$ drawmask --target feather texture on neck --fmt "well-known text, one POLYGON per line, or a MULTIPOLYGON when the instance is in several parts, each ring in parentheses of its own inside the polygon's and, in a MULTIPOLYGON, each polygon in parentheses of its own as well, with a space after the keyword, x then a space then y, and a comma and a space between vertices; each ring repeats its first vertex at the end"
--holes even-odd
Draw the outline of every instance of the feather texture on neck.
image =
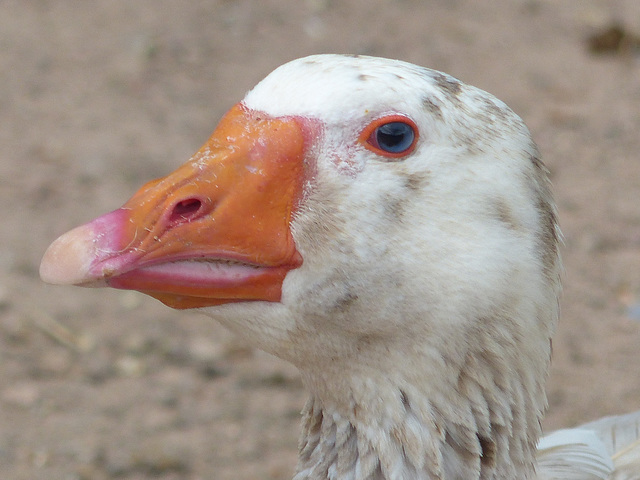
MULTIPOLYGON (((327 367, 304 373, 302 378, 312 394, 304 409, 297 480, 351 479, 364 480, 533 478, 536 445, 540 432, 540 423, 546 404, 544 384, 550 351, 545 352, 547 360, 532 366, 532 361, 513 339, 498 332, 509 318, 479 318, 476 331, 468 332, 474 346, 461 355, 439 356, 439 352, 428 352, 420 359, 411 349, 402 351, 396 359, 391 351, 384 357, 385 363, 404 366, 396 372, 376 370, 376 366, 362 372, 362 361, 356 369, 342 364, 338 373, 327 367), (432 366, 411 372, 408 368, 419 364, 432 366), (439 365, 432 364, 435 357, 439 365)), ((526 337, 526 332, 520 331, 515 338, 526 337)))

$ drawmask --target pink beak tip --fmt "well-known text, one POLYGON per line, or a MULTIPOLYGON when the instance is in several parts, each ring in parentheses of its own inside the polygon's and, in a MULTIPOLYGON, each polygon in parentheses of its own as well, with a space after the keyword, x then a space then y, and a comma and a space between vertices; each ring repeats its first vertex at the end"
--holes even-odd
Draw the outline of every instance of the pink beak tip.
POLYGON ((94 235, 92 224, 86 224, 78 227, 62 235, 51 244, 45 252, 41 262, 39 271, 41 279, 49 284, 68 285, 77 285, 89 282, 96 279, 89 272, 92 263, 96 257, 92 239, 94 235))

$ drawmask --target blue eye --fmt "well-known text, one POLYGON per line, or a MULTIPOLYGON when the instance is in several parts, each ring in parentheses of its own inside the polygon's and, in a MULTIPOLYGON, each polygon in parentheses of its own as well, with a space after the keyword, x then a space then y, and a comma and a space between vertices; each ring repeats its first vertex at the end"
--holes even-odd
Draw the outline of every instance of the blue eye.
POLYGON ((364 129, 360 137, 366 148, 382 156, 390 158, 401 158, 411 153, 417 144, 418 132, 415 123, 405 116, 399 115, 390 115, 375 120, 364 129))
POLYGON ((389 153, 402 153, 410 148, 415 138, 415 134, 412 127, 406 123, 400 122, 391 122, 380 126, 374 130, 375 140, 378 148, 389 153))

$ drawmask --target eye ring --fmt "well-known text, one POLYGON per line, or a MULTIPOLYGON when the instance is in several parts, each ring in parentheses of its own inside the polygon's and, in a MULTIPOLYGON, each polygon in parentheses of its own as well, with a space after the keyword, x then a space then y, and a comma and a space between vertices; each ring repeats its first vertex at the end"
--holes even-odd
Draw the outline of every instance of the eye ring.
POLYGON ((409 155, 415 148, 418 138, 418 129, 414 122, 409 118, 405 116, 395 114, 382 117, 371 122, 361 133, 359 140, 367 149, 379 155, 389 158, 400 158, 409 155))

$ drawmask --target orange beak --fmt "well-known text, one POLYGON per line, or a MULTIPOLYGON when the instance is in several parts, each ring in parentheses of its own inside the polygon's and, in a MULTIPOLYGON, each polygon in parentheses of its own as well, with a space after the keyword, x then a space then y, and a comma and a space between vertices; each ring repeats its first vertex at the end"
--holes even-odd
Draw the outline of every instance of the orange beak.
POLYGON ((290 230, 291 217, 301 195, 304 176, 305 123, 295 118, 272 118, 248 110, 239 103, 228 112, 205 145, 184 165, 165 178, 153 181, 142 187, 123 207, 62 235, 45 252, 40 269, 41 278, 49 283, 101 286, 138 290, 158 299, 169 306, 181 309, 202 307, 241 301, 280 301, 283 281, 289 271, 300 266, 302 262, 290 230))

